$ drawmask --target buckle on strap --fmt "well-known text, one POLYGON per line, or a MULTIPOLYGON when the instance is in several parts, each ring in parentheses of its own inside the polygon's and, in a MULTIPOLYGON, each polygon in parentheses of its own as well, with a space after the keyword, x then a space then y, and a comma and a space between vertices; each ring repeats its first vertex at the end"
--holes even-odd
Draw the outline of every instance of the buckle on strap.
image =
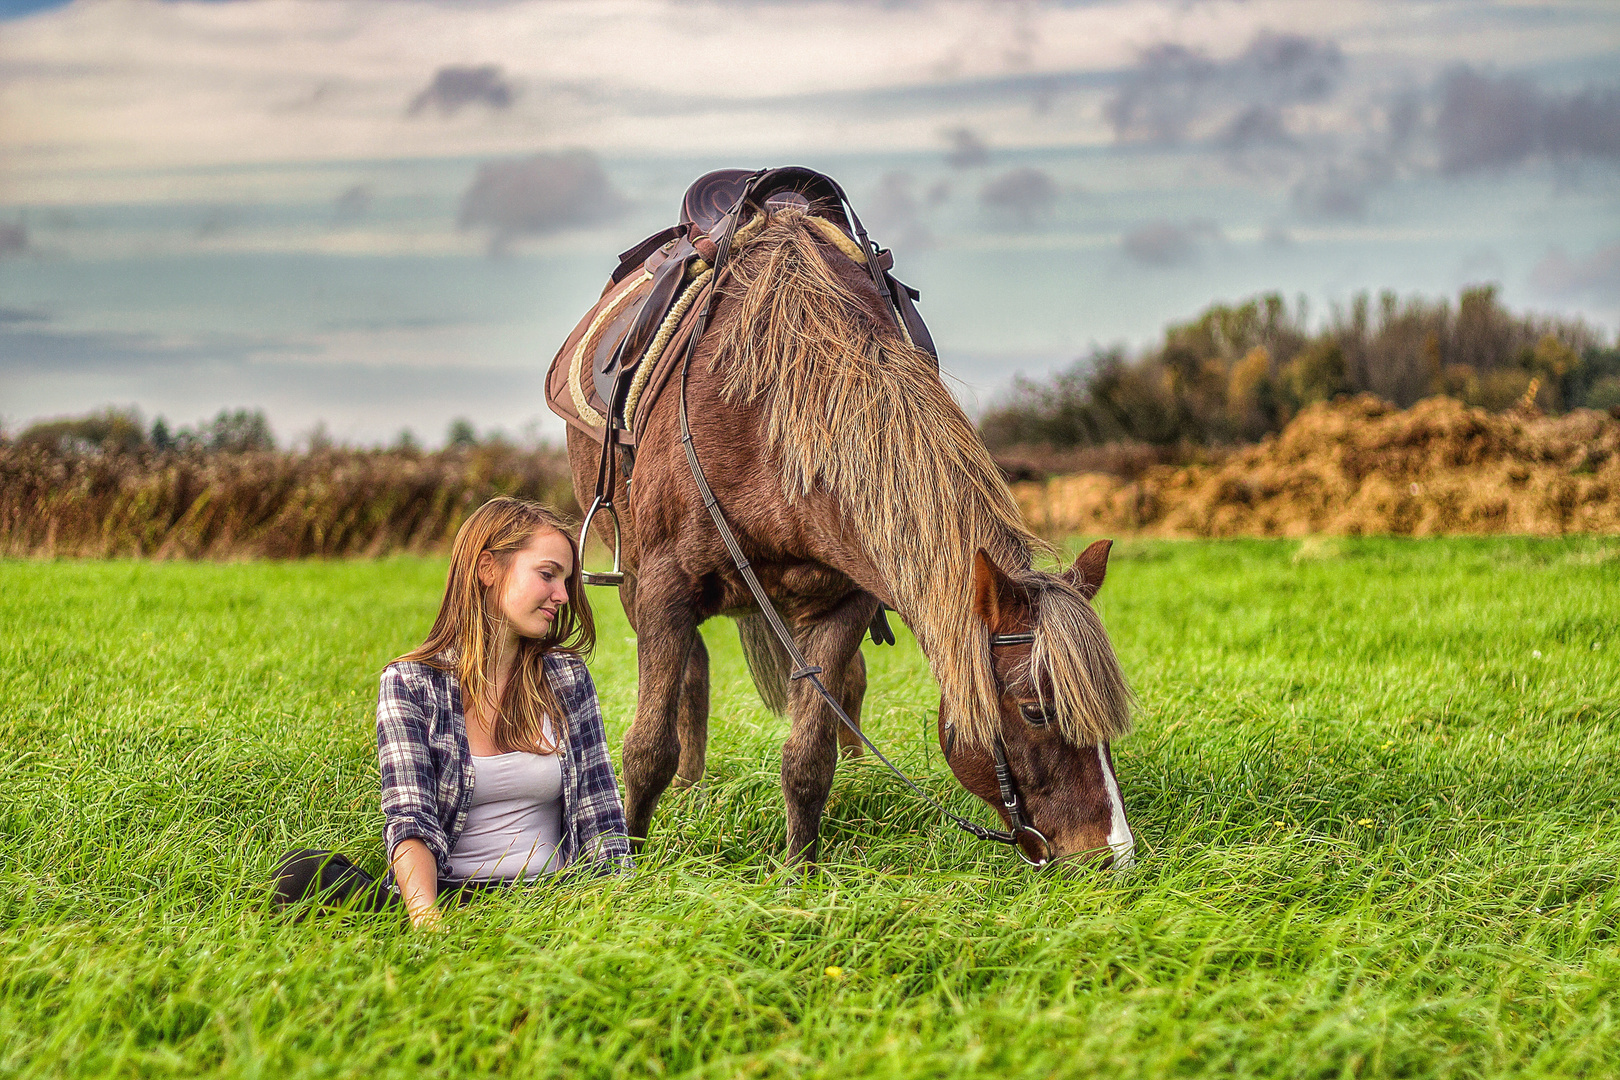
POLYGON ((1032 644, 1036 638, 1033 632, 1015 634, 1002 634, 992 635, 989 640, 991 647, 1020 645, 1021 644, 1032 644))

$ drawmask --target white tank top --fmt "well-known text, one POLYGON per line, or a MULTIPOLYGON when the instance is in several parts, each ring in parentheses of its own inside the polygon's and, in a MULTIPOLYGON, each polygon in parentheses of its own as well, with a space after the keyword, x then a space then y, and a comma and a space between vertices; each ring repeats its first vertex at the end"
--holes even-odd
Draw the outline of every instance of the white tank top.
POLYGON ((561 772, 559 756, 517 752, 472 758, 475 776, 471 805, 465 826, 449 858, 449 877, 458 880, 535 878, 555 871, 554 857, 562 835, 561 772))

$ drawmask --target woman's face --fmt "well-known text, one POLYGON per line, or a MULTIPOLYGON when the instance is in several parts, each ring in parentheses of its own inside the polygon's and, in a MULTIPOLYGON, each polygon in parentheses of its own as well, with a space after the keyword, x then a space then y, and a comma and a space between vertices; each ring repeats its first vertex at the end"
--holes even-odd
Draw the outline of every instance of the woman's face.
MULTIPOLYGON (((569 541, 557 531, 541 531, 524 547, 511 555, 505 580, 491 599, 497 606, 497 611, 520 637, 541 638, 549 633, 560 608, 568 602, 567 582, 572 571, 572 550, 569 541)), ((493 557, 486 553, 480 560, 480 576, 486 588, 495 583, 496 576, 493 557)))

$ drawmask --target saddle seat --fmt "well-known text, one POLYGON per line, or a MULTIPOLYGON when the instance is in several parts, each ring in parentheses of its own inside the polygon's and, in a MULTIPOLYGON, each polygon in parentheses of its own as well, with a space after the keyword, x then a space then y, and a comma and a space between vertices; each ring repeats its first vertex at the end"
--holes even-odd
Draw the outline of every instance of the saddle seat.
POLYGON ((792 207, 813 215, 821 232, 858 263, 874 256, 911 340, 933 353, 933 344, 913 304, 919 295, 891 277, 892 254, 873 245, 863 253, 864 236, 835 180, 802 166, 757 172, 739 169, 717 170, 698 178, 683 196, 679 224, 654 234, 620 255, 619 262, 598 301, 574 329, 555 358, 547 378, 547 404, 567 422, 597 437, 611 424, 617 444, 633 447, 639 434, 638 418, 663 389, 691 334, 696 314, 715 285, 712 267, 719 238, 778 209, 792 207), (733 220, 729 214, 751 180, 758 176, 748 203, 733 220))

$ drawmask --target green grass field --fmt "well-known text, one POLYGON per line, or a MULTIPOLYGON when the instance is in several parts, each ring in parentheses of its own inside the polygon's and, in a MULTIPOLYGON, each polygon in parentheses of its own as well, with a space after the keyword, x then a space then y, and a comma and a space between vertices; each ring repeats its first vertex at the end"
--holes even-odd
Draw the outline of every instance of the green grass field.
MULTIPOLYGON (((332 846, 381 868, 372 713, 378 670, 424 635, 443 585, 441 560, 273 564, 0 563, 0 999, 0 1076, 1043 1076, 1611 1076, 1620 1070, 1620 830, 1620 540, 1492 540, 1124 543, 1097 602, 1140 698, 1137 733, 1115 748, 1140 864, 1123 877, 1041 874, 944 826, 872 763, 841 764, 823 831, 824 871, 806 882, 779 874, 774 860, 783 840, 776 751, 786 727, 754 700, 729 623, 707 628, 717 674, 709 776, 698 789, 667 795, 639 871, 630 879, 518 890, 453 912, 440 935, 414 933, 383 917, 282 926, 266 914, 264 883, 273 860, 289 846, 332 846)), ((931 790, 988 823, 989 811, 955 786, 930 739, 936 690, 905 635, 896 651, 869 648, 868 732, 931 790)), ((616 751, 634 701, 634 642, 615 604, 593 665, 616 751)))

